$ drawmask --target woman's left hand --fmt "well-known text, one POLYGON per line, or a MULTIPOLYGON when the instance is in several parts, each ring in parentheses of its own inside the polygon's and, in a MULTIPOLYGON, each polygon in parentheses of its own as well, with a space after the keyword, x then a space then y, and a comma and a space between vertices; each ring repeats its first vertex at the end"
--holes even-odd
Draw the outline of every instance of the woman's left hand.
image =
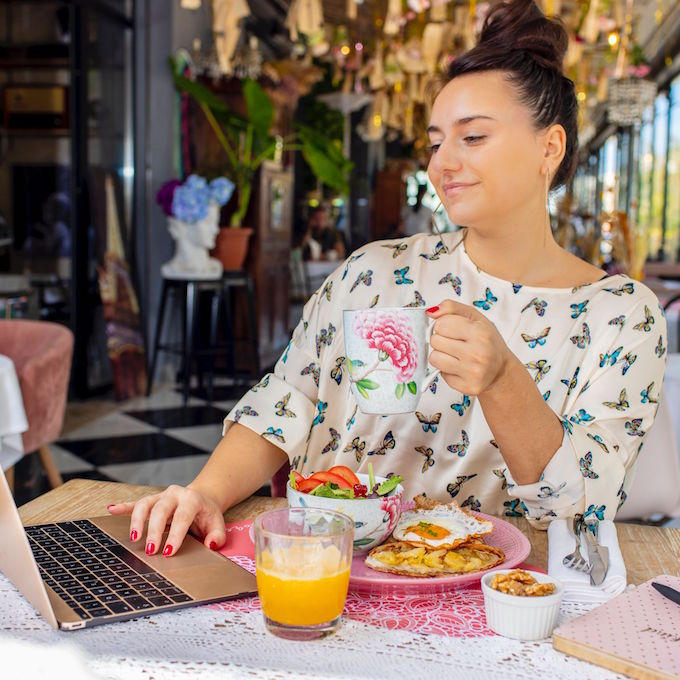
POLYGON ((433 332, 430 343, 432 350, 430 357, 431 364, 440 370, 443 378, 450 387, 466 395, 478 395, 488 390, 498 382, 514 357, 493 323, 473 307, 451 300, 443 300, 438 307, 428 309, 428 315, 435 320, 433 332))

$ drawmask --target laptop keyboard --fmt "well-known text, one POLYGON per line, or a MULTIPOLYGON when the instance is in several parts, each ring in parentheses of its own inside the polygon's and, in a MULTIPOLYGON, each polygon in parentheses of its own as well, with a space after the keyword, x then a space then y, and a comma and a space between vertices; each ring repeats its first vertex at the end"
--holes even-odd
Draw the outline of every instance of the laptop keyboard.
POLYGON ((192 601, 192 598, 88 520, 77 521, 27 527, 26 531, 32 551, 43 579, 77 614, 82 620, 145 610, 157 607, 192 601))

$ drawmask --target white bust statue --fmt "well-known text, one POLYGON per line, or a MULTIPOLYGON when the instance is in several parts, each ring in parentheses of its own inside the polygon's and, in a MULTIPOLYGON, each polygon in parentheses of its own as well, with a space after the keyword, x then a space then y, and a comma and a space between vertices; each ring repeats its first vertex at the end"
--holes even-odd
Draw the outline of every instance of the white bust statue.
POLYGON ((223 269, 221 262, 214 258, 209 257, 209 250, 214 247, 216 237, 219 231, 219 207, 216 202, 210 201, 207 215, 202 219, 195 222, 184 222, 172 216, 168 217, 168 228, 175 241, 175 253, 172 259, 160 267, 162 274, 165 278, 176 279, 216 279, 221 277, 223 269))

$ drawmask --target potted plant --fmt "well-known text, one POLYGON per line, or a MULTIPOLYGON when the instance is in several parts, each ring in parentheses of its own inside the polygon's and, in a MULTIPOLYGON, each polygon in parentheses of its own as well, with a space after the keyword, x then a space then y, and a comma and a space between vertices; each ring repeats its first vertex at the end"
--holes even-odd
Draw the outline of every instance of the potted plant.
MULTIPOLYGON (((243 222, 249 207, 254 177, 263 162, 284 151, 299 150, 315 175, 322 183, 342 193, 348 194, 349 188, 347 176, 352 166, 351 162, 344 156, 338 143, 308 126, 298 124, 294 132, 286 137, 274 137, 270 132, 274 116, 274 108, 268 95, 258 83, 251 79, 244 80, 242 86, 246 112, 245 116, 237 115, 221 98, 199 83, 180 74, 175 62, 171 57, 169 62, 176 88, 192 97, 201 109, 225 153, 228 166, 228 174, 235 184, 236 207, 231 217, 230 226, 243 233, 243 222)), ((235 250, 233 244, 220 249, 222 234, 227 235, 222 228, 215 254, 224 261, 223 252, 235 250)), ((235 267, 225 262, 225 268, 240 268, 241 264, 235 267)))

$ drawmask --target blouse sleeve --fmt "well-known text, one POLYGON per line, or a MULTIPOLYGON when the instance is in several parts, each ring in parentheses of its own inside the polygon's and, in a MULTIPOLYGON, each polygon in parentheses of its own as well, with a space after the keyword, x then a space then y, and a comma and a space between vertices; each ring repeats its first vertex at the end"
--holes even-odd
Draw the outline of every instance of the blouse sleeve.
POLYGON ((509 493, 520 498, 529 519, 548 521, 552 518, 571 516, 577 513, 613 520, 618 508, 625 502, 637 459, 656 414, 666 364, 666 323, 657 300, 646 288, 645 293, 625 317, 625 324, 609 347, 596 349, 578 368, 572 397, 567 399, 565 412, 561 416, 564 432, 563 442, 546 467, 539 482, 517 486, 506 471, 509 493))
POLYGON ((292 335, 290 342, 275 366, 273 372, 266 375, 240 399, 224 420, 223 436, 234 422, 244 425, 285 451, 291 459, 305 448, 309 433, 320 403, 317 399, 321 367, 326 353, 336 338, 340 321, 333 313, 334 306, 330 305, 330 292, 343 267, 339 267, 310 298, 304 307, 302 317, 292 335))

